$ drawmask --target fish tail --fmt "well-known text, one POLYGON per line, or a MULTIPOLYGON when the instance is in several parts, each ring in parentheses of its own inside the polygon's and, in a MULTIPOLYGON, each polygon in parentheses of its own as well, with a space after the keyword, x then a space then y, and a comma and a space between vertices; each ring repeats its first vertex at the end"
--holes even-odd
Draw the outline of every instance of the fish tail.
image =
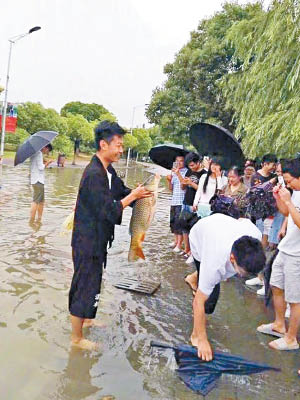
POLYGON ((142 241, 143 243, 145 237, 145 233, 142 233, 136 237, 132 237, 129 252, 128 257, 128 261, 136 261, 140 258, 144 260, 145 260, 145 256, 142 249, 142 241))

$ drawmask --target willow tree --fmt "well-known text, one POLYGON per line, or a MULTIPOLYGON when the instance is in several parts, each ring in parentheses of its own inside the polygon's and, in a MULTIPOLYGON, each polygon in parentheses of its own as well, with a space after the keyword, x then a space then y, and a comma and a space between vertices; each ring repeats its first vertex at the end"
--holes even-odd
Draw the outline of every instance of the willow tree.
POLYGON ((203 121, 217 123, 229 129, 234 129, 232 122, 233 110, 229 107, 225 108, 225 101, 222 91, 218 85, 219 80, 224 76, 239 68, 240 64, 239 60, 233 56, 235 50, 226 38, 227 31, 233 26, 240 21, 253 19, 254 16, 263 12, 261 5, 258 1, 256 4, 239 5, 235 3, 225 3, 222 11, 209 18, 200 21, 197 29, 191 33, 191 37, 189 41, 177 54, 174 62, 166 65, 164 69, 167 79, 163 86, 155 89, 146 114, 150 122, 160 126, 163 135, 171 135, 174 142, 183 143, 186 137, 185 133, 193 123, 203 121))
POLYGON ((243 149, 247 155, 252 156, 261 155, 267 152, 274 152, 282 157, 292 157, 300 147, 300 6, 300 2, 293 0, 284 0, 280 1, 273 1, 267 12, 258 14, 251 20, 245 20, 233 25, 227 34, 228 44, 235 49, 234 58, 243 61, 240 68, 223 78, 221 85, 227 100, 227 108, 235 110, 234 119, 237 125, 236 136, 241 137, 243 149))

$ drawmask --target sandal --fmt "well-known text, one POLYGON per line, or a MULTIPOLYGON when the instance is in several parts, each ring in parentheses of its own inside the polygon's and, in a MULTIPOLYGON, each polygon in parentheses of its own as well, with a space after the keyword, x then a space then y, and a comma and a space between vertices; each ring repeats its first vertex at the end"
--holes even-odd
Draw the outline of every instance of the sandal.
POLYGON ((269 347, 273 348, 271 349, 282 350, 297 350, 299 349, 299 345, 298 342, 292 344, 288 344, 285 339, 284 337, 277 339, 269 343, 269 347))
POLYGON ((270 324, 264 324, 258 327, 257 326, 257 331, 261 333, 266 334, 277 337, 282 338, 284 337, 285 333, 281 333, 274 330, 273 329, 273 323, 268 323, 270 324))

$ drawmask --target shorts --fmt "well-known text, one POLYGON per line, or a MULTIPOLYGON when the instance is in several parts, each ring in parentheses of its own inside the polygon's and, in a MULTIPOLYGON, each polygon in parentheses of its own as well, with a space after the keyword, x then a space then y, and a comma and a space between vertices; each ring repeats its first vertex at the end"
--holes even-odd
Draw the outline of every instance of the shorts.
POLYGON ((279 251, 273 263, 270 281, 270 285, 284 290, 285 296, 285 301, 289 303, 300 303, 300 257, 295 256, 291 256, 285 253, 279 251))
MULTIPOLYGON (((191 205, 189 205, 183 204, 182 207, 181 211, 182 209, 182 211, 186 211, 190 213, 190 214, 194 214, 193 210, 191 205)), ((182 228, 182 233, 184 234, 188 234, 189 232, 189 230, 182 228)))
POLYGON ((44 184, 38 182, 34 184, 32 184, 33 190, 33 202, 38 204, 44 202, 45 197, 44 196, 44 184))
POLYGON ((285 216, 278 211, 275 215, 274 218, 270 231, 269 236, 269 243, 278 244, 279 242, 278 236, 279 230, 280 230, 284 220, 285 216))
POLYGON ((175 234, 181 235, 183 233, 179 223, 179 218, 182 207, 181 205, 174 205, 176 206, 171 206, 170 213, 170 224, 171 232, 175 234))
POLYGON ((86 318, 91 319, 95 318, 98 306, 100 295, 100 291, 102 279, 103 265, 105 256, 88 256, 81 251, 73 248, 73 252, 72 254, 74 266, 74 273, 69 294, 69 310, 71 315, 81 318, 86 318))
POLYGON ((269 217, 267 218, 263 219, 265 220, 260 219, 256 221, 256 225, 259 230, 260 230, 263 235, 269 236, 270 232, 274 219, 273 217, 269 217))

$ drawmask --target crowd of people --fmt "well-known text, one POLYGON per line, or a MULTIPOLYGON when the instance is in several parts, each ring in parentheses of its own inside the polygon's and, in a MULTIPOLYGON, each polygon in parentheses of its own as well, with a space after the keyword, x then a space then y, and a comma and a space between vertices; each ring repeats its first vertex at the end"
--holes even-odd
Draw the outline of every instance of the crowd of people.
POLYGON ((172 195, 170 217, 170 227, 175 239, 170 245, 174 252, 186 258, 186 263, 195 265, 195 272, 184 277, 193 291, 194 299, 193 305, 194 325, 191 337, 191 343, 197 347, 199 357, 207 361, 212 359, 213 353, 206 334, 205 323, 205 314, 213 313, 220 294, 220 282, 236 274, 242 276, 253 275, 245 281, 246 286, 259 287, 257 294, 261 296, 266 295, 264 282, 266 278, 265 268, 266 262, 266 254, 274 253, 274 262, 268 267, 272 269, 267 285, 271 285, 275 315, 275 321, 258 326, 256 331, 279 338, 269 343, 270 348, 281 350, 292 350, 299 349, 297 338, 300 322, 300 159, 278 160, 274 154, 265 154, 259 164, 256 160, 247 159, 243 168, 234 165, 225 172, 222 168, 222 159, 217 157, 200 159, 197 153, 190 153, 185 156, 177 156, 171 173, 167 178, 172 195), (185 222, 191 221, 190 226, 185 222), (189 219, 187 213, 192 214, 189 219), (288 325, 285 318, 289 318, 288 325))
MULTIPOLYGON (((254 160, 248 159, 242 169, 238 166, 233 166, 224 171, 221 157, 201 157, 195 153, 190 153, 185 156, 176 156, 171 174, 166 177, 172 194, 170 217, 170 227, 175 239, 170 244, 174 253, 186 258, 186 263, 195 265, 195 271, 184 278, 194 293, 193 309, 194 321, 190 342, 198 348, 198 357, 206 361, 212 360, 213 353, 206 331, 206 314, 213 313, 220 295, 220 283, 237 274, 244 277, 250 274, 252 278, 245 281, 246 285, 259 286, 258 295, 265 295, 265 287, 271 286, 275 313, 275 321, 257 326, 257 332, 279 337, 268 344, 271 348, 279 350, 292 350, 300 348, 297 339, 300 322, 300 159, 278 161, 274 154, 264 155, 259 166, 254 160), (278 252, 272 265, 268 267, 271 272, 268 280, 265 271, 267 251, 278 252), (287 306, 291 308, 289 322, 286 325, 287 306)), ((124 130, 117 124, 103 121, 95 129, 96 153, 84 172, 80 183, 75 212, 72 241, 74 272, 69 295, 69 307, 72 330, 71 342, 73 346, 92 350, 98 346, 83 336, 83 327, 99 324, 95 318, 99 301, 102 272, 105 267, 107 251, 114 238, 114 226, 121 223, 123 209, 138 199, 153 195, 140 184, 134 191, 127 188, 111 166, 113 162, 118 161, 123 151, 124 130)), ((51 148, 47 146, 31 159, 31 183, 33 187, 33 202, 31 210, 31 220, 42 217, 44 198, 44 169, 48 164, 43 162, 42 153, 47 154, 51 148)))

